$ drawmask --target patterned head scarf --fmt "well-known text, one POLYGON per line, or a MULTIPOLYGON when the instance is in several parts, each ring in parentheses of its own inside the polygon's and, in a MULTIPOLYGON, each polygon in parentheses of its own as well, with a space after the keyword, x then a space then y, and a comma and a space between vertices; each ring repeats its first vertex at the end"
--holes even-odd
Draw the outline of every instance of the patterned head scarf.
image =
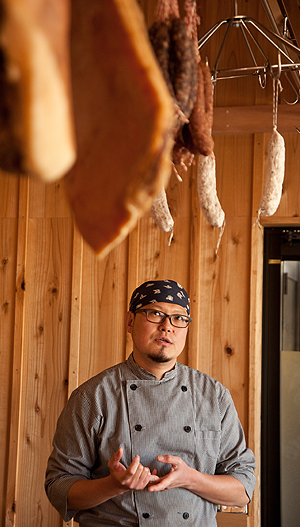
POLYGON ((149 304, 159 302, 177 304, 185 308, 189 316, 190 314, 190 299, 185 289, 178 283, 172 280, 155 280, 151 281, 147 281, 136 288, 132 294, 129 307, 129 311, 133 312, 142 307, 149 304))

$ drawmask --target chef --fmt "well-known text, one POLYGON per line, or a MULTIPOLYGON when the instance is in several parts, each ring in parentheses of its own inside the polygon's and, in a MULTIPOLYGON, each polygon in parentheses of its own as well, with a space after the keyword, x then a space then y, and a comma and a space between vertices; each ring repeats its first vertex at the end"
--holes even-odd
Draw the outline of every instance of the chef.
POLYGON ((132 335, 133 351, 126 361, 110 368, 90 379, 74 391, 59 418, 47 469, 45 486, 48 497, 67 522, 73 517, 81 527, 108 526, 117 525, 146 527, 177 526, 210 527, 217 526, 216 519, 217 505, 244 507, 251 499, 256 481, 254 473, 255 459, 252 451, 246 447, 244 434, 229 391, 217 381, 199 371, 178 363, 177 359, 184 347, 191 319, 189 297, 184 288, 174 280, 154 280, 145 282, 133 292, 126 321, 128 332, 132 335))

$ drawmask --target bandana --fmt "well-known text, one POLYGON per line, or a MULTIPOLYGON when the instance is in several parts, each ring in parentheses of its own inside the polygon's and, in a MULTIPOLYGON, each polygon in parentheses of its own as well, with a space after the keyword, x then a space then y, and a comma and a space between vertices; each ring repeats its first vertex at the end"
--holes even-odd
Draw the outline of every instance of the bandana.
POLYGON ((147 281, 136 288, 132 294, 129 307, 129 311, 133 312, 142 307, 149 304, 159 302, 177 304, 185 308, 189 316, 190 314, 190 299, 185 289, 178 283, 172 280, 156 280, 152 281, 147 281))

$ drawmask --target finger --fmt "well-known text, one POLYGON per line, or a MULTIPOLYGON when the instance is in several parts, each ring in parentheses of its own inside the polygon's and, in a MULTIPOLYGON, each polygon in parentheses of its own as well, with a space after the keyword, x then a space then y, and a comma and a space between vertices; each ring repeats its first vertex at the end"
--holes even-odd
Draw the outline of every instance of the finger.
POLYGON ((151 475, 150 469, 147 467, 143 467, 143 468, 138 479, 138 488, 144 489, 142 488, 144 488, 148 485, 151 475))
POLYGON ((167 455, 158 455, 157 458, 158 461, 162 463, 165 463, 170 464, 173 466, 178 466, 181 460, 182 459, 177 456, 167 455))
POLYGON ((140 464, 140 458, 137 454, 133 459, 127 470, 127 473, 131 475, 134 475, 136 472, 140 464))
POLYGON ((151 480, 151 485, 147 489, 151 492, 156 492, 170 489, 174 487, 174 483, 176 480, 175 472, 169 472, 167 475, 157 479, 157 482, 152 482, 151 480))
POLYGON ((161 479, 159 476, 153 474, 151 476, 150 474, 149 483, 157 484, 161 479))
POLYGON ((145 471, 146 470, 144 466, 140 463, 139 463, 134 474, 135 480, 138 481, 138 480, 143 478, 145 471))
POLYGON ((121 447, 119 447, 118 451, 113 455, 116 456, 116 460, 119 461, 120 461, 123 455, 123 448, 121 447))
POLYGON ((123 449, 121 446, 113 455, 109 461, 108 464, 108 466, 113 466, 118 463, 121 459, 123 455, 123 449))
POLYGON ((150 475, 150 469, 146 467, 145 467, 141 464, 139 464, 134 474, 128 478, 127 483, 128 487, 132 489, 140 490, 145 488, 147 485, 149 481, 150 475))
POLYGON ((166 490, 169 487, 164 479, 162 479, 156 483, 151 482, 151 484, 148 488, 148 491, 151 492, 157 492, 166 490))

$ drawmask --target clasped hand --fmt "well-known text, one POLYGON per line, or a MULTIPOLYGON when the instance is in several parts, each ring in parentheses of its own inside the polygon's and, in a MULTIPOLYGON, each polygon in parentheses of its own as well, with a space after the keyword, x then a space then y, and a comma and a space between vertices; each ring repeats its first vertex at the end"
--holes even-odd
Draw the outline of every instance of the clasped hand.
POLYGON ((155 468, 151 474, 149 467, 144 467, 140 462, 140 456, 135 456, 132 462, 126 470, 124 465, 120 462, 123 454, 123 449, 119 448, 117 452, 112 457, 108 463, 108 467, 111 475, 119 487, 125 490, 141 490, 148 486, 148 491, 153 492, 167 490, 178 487, 183 487, 187 488, 190 473, 192 469, 179 457, 168 455, 161 455, 157 456, 158 461, 171 465, 171 469, 169 473, 162 477, 158 476, 155 468))

